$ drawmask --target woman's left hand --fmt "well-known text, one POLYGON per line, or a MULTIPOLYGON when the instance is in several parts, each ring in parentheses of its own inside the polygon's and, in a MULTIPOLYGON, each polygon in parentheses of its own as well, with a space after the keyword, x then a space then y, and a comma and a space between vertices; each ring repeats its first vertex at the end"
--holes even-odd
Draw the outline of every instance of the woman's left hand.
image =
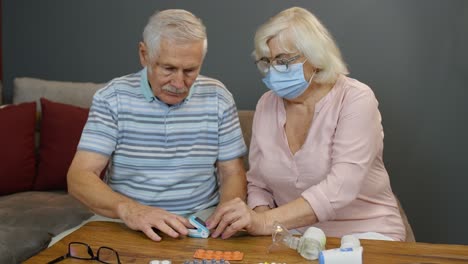
POLYGON ((266 228, 266 219, 264 213, 258 213, 249 208, 245 202, 239 198, 235 198, 218 206, 215 211, 206 221, 207 226, 209 230, 216 228, 214 232, 212 232, 212 237, 215 238, 221 235, 221 238, 225 239, 230 237, 240 230, 245 229, 250 235, 266 235, 270 233, 266 228))

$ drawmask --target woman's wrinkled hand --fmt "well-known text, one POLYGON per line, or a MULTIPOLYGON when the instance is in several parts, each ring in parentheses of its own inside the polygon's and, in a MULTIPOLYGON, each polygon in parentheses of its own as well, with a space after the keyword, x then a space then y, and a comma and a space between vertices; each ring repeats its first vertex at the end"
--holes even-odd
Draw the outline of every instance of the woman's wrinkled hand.
POLYGON ((206 222, 208 229, 212 230, 212 237, 215 238, 221 236, 222 240, 230 237, 240 230, 245 229, 250 235, 266 235, 270 233, 266 228, 266 223, 265 214, 256 212, 249 208, 245 202, 239 198, 235 198, 218 206, 213 214, 208 218, 206 222))

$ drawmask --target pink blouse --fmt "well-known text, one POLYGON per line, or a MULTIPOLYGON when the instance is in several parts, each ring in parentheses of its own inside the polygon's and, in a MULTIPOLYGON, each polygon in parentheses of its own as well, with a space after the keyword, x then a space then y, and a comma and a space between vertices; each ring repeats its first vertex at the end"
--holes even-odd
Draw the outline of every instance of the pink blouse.
MULTIPOLYGON (((290 150, 284 128, 286 121, 286 113, 282 99, 270 91, 263 95, 257 105, 253 123, 253 130, 249 157, 250 169, 247 174, 248 184, 248 203, 251 208, 263 205, 267 205, 272 208, 284 205, 302 196, 311 206, 319 221, 315 226, 323 230, 328 237, 339 237, 352 233, 377 232, 397 240, 405 240, 405 230, 383 161, 383 130, 377 101, 373 92, 367 85, 345 76, 340 76, 334 87, 316 104, 314 118, 303 147, 293 155, 290 150)), ((305 231, 306 227, 299 230, 305 231)))

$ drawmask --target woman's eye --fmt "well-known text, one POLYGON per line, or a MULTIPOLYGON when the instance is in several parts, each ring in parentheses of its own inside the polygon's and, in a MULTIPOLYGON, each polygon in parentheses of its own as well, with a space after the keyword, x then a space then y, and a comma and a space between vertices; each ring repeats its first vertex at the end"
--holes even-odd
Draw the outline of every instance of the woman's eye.
POLYGON ((288 61, 284 59, 280 59, 276 61, 277 63, 277 65, 285 65, 287 62, 288 61))

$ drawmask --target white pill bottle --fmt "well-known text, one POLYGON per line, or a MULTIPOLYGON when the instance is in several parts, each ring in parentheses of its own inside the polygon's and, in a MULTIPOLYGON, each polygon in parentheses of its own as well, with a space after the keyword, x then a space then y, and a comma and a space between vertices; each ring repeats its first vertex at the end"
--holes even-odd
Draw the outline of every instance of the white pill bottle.
POLYGON ((333 249, 321 251, 319 255, 319 264, 362 264, 362 257, 363 249, 360 243, 359 239, 351 235, 347 235, 342 237, 341 244, 340 248, 333 249))

